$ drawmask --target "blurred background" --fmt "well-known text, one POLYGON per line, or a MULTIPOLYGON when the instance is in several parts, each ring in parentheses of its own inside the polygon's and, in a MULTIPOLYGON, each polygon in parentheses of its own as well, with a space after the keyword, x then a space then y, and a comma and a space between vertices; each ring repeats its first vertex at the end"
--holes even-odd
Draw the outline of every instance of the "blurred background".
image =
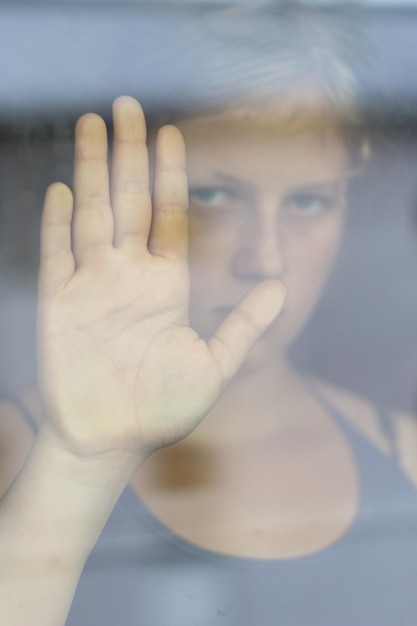
MULTIPOLYGON (((237 30, 230 39, 223 31, 210 28, 213 13, 233 5, 262 4, 241 2, 221 3, 196 0, 184 3, 172 0, 148 2, 131 1, 23 2, 13 1, 0 3, 0 57, 2 67, 0 101, 0 384, 12 392, 34 382, 36 357, 35 338, 36 280, 38 260, 39 223, 44 189, 56 179, 71 183, 74 122, 81 113, 94 110, 109 120, 111 101, 120 94, 135 95, 151 115, 156 111, 177 108, 194 99, 207 55, 252 54, 237 30)), ((361 27, 364 45, 355 51, 362 90, 362 106, 369 121, 374 156, 367 169, 352 188, 347 232, 331 282, 311 322, 291 352, 297 366, 366 396, 379 405, 416 411, 417 391, 417 0, 400 3, 372 0, 365 2, 314 2, 330 12, 341 12, 361 27)))

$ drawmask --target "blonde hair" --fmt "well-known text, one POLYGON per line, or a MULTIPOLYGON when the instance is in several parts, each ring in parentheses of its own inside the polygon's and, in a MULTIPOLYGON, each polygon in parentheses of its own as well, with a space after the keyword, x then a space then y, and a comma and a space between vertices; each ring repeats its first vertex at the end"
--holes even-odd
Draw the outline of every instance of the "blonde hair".
POLYGON ((338 11, 313 8, 296 2, 286 2, 258 5, 233 5, 222 8, 198 7, 190 24, 190 36, 186 44, 192 59, 189 65, 189 75, 183 97, 168 98, 168 107, 156 107, 151 117, 157 117, 159 124, 223 111, 228 109, 246 111, 259 107, 264 111, 280 107, 280 115, 284 108, 289 130, 299 123, 333 125, 337 127, 349 151, 354 168, 360 168, 369 155, 369 145, 364 117, 361 113, 358 81, 355 66, 361 62, 366 51, 366 41, 357 24, 349 17, 338 11))

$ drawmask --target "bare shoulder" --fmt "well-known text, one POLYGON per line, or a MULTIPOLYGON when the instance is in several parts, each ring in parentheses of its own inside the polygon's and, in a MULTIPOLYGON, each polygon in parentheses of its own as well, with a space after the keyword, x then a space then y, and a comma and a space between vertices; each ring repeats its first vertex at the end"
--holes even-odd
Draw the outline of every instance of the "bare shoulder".
MULTIPOLYGON (((32 444, 34 437, 34 432, 27 420, 13 403, 0 398, 0 495, 4 493, 19 472, 24 463, 32 444)), ((26 407, 27 399, 22 396, 22 401, 26 407)))
POLYGON ((415 485, 417 486, 417 416, 412 414, 400 411, 392 411, 392 417, 395 428, 397 444, 402 468, 415 485))
MULTIPOLYGON (((392 454, 391 445, 381 427, 378 411, 375 405, 368 399, 352 392, 323 381, 314 379, 314 383, 324 395, 374 446, 388 457, 392 454)), ((404 412, 392 410, 390 414, 395 435, 399 461, 401 468, 411 481, 417 486, 417 417, 404 412)))
POLYGON ((314 379, 314 384, 335 408, 340 411, 347 420, 365 437, 376 447, 385 454, 390 455, 390 444, 382 430, 377 409, 374 404, 364 397, 349 390, 341 388, 325 381, 314 379))

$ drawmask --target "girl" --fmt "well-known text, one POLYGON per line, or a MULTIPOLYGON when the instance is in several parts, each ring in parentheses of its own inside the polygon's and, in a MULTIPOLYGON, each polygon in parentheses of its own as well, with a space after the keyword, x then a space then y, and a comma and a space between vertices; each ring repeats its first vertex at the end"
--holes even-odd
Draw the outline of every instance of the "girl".
MULTIPOLYGON (((285 26, 274 31, 273 55, 263 39, 265 61, 248 79, 249 88, 224 99, 176 116, 176 126, 163 126, 155 139, 155 170, 149 182, 145 121, 138 102, 122 96, 113 105, 114 136, 111 167, 108 171, 106 126, 101 118, 89 113, 77 123, 73 192, 59 182, 48 189, 44 206, 39 287, 39 376, 43 418, 24 468, 1 502, 2 567, 1 616, 4 623, 174 626, 282 624, 289 625, 405 625, 417 616, 417 519, 416 470, 407 434, 415 435, 413 422, 402 417, 397 426, 400 460, 397 464, 371 407, 359 398, 297 373, 286 355, 318 301, 337 252, 345 220, 349 179, 362 165, 368 145, 354 105, 353 80, 347 65, 334 54, 335 39, 314 19, 300 22, 301 13, 289 8, 280 14, 249 12, 244 22, 256 33, 259 17, 285 26)), ((213 76, 221 86, 222 76, 213 59, 213 76)))

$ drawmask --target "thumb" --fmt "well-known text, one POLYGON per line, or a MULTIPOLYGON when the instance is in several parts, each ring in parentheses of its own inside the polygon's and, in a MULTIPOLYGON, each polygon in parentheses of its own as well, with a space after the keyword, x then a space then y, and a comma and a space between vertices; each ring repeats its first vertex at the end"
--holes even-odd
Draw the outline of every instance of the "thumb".
POLYGON ((238 370, 250 350, 260 336, 278 315, 282 309, 287 293, 286 287, 279 280, 266 280, 254 287, 239 303, 228 316, 208 343, 209 347, 214 358, 218 363, 223 374, 223 380, 224 384, 228 382, 238 370))

